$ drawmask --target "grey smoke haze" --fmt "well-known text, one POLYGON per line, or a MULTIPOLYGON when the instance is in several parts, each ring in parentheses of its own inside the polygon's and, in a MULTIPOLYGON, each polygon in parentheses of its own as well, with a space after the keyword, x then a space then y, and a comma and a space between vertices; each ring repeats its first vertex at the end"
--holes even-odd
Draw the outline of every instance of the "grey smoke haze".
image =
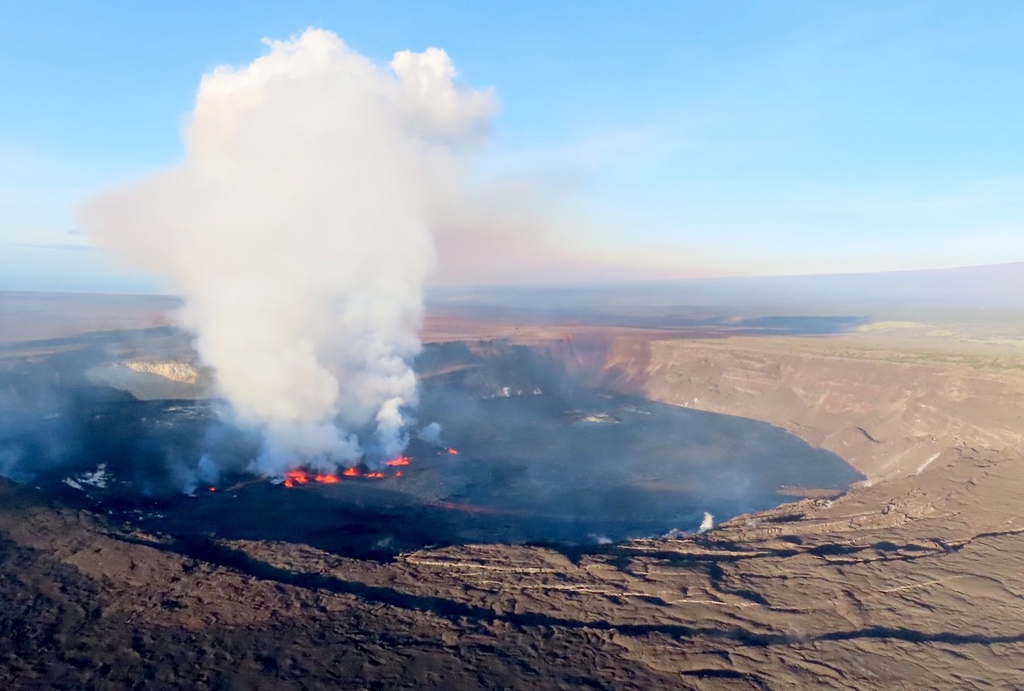
POLYGON ((464 156, 484 138, 496 104, 491 93, 457 85, 453 65, 443 49, 396 53, 389 65, 379 65, 357 53, 331 32, 311 29, 288 41, 267 41, 268 53, 242 68, 220 67, 203 76, 185 134, 186 153, 181 163, 88 200, 80 210, 80 224, 97 244, 133 264, 166 277, 186 302, 179 315, 182 325, 195 333, 199 356, 215 370, 219 392, 231 405, 238 422, 266 432, 258 469, 272 475, 302 463, 326 470, 364 455, 391 456, 405 448, 408 411, 417 403, 417 381, 409 363, 419 350, 423 284, 435 261, 431 224, 462 204, 464 156))
POLYGON ((442 428, 440 424, 436 422, 432 422, 419 430, 416 436, 421 440, 431 444, 437 445, 441 445, 441 438, 442 428))

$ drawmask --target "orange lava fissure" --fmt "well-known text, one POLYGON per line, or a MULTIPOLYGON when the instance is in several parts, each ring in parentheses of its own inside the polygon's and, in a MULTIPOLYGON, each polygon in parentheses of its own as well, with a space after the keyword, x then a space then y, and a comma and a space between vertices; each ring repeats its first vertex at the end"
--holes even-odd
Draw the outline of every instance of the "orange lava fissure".
MULTIPOLYGON (((309 484, 310 482, 322 484, 335 484, 340 482, 342 477, 356 477, 372 479, 381 479, 386 477, 385 473, 381 471, 364 472, 358 465, 343 469, 339 474, 328 474, 324 473, 312 474, 300 469, 291 470, 285 473, 284 486, 288 488, 309 484)), ((411 459, 406 456, 400 456, 384 463, 385 466, 394 467, 410 465, 411 459)), ((402 477, 403 473, 397 470, 392 477, 402 477)))

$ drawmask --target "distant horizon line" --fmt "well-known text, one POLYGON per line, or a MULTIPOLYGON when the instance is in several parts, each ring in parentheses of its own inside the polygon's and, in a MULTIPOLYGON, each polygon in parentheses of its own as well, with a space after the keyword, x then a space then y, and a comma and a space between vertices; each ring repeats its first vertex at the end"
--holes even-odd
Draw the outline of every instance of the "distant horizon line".
MULTIPOLYGON (((1017 266, 1024 272, 1024 260, 990 264, 959 265, 936 268, 866 271, 777 274, 738 274, 681 278, 636 279, 630 278, 605 281, 529 282, 446 284, 427 284, 426 292, 453 290, 526 288, 581 288, 678 284, 757 279, 783 279, 870 276, 917 275, 968 270, 1005 269, 1017 266)), ((11 288, 0 288, 0 293, 16 293, 45 295, 148 297, 153 298, 182 299, 177 293, 144 292, 124 292, 93 290, 74 291, 64 290, 38 290, 11 288)))

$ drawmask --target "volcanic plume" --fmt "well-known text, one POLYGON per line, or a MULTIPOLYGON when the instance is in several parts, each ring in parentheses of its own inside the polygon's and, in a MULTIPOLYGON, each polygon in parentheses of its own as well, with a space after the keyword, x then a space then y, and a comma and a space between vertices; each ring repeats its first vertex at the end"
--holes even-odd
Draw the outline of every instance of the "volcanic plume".
POLYGON ((281 474, 298 464, 329 473, 362 457, 395 458, 405 449, 410 409, 417 403, 417 381, 409 363, 420 348, 417 332, 422 318, 422 285, 435 260, 430 225, 461 202, 464 156, 483 139, 496 104, 491 93, 457 85, 455 69, 443 49, 396 53, 388 65, 378 64, 354 51, 330 31, 310 29, 288 41, 266 41, 269 53, 242 67, 217 67, 202 78, 185 132, 186 153, 182 162, 145 178, 105 192, 86 202, 80 211, 80 224, 97 243, 124 259, 169 278, 171 288, 185 298, 180 323, 195 333, 197 353, 215 372, 220 395, 230 403, 237 423, 262 430, 265 440, 257 466, 265 474, 281 474))

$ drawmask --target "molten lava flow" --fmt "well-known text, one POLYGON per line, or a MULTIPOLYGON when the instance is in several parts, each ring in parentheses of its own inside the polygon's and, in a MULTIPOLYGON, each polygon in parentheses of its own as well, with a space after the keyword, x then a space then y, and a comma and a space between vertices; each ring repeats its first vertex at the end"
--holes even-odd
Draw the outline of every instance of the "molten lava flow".
POLYGON ((300 485, 305 485, 312 481, 313 482, 325 484, 333 484, 340 481, 337 475, 323 474, 318 474, 311 476, 305 471, 297 469, 296 470, 288 471, 285 475, 284 487, 291 488, 300 485))
POLYGON ((308 483, 310 480, 308 475, 305 471, 299 470, 294 470, 286 472, 285 477, 284 485, 289 488, 293 487, 297 484, 303 485, 308 483))
MULTIPOLYGON (((298 485, 304 485, 312 482, 322 484, 335 484, 341 482, 341 477, 380 479, 387 477, 383 471, 367 472, 363 466, 354 466, 343 469, 340 474, 329 474, 325 473, 311 474, 299 469, 289 471, 285 474, 284 487, 292 488, 298 485)), ((384 465, 393 466, 400 466, 409 465, 410 459, 404 455, 386 463, 384 465)), ((394 473, 394 477, 401 477, 401 471, 394 473)), ((215 487, 211 487, 209 491, 215 491, 215 487)))
POLYGON ((457 449, 453 448, 447 448, 447 453, 451 455, 459 455, 459 451, 457 449))

